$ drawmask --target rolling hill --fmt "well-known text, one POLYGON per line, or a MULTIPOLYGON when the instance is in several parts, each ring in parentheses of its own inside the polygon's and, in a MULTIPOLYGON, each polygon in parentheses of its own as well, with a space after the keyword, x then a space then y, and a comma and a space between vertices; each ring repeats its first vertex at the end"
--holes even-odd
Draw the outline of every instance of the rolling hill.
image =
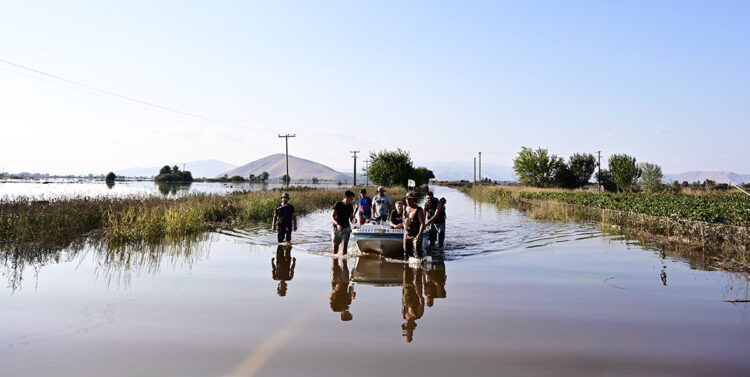
MULTIPOLYGON (((313 178, 317 178, 322 180, 341 181, 352 181, 351 175, 340 173, 325 165, 301 158, 289 155, 289 174, 292 180, 308 180, 313 178)), ((264 171, 269 173, 269 178, 273 179, 281 177, 286 174, 286 163, 285 154, 280 153, 267 156, 238 167, 222 172, 216 176, 220 177, 225 175, 229 177, 237 175, 247 178, 250 174, 259 175, 264 171)))

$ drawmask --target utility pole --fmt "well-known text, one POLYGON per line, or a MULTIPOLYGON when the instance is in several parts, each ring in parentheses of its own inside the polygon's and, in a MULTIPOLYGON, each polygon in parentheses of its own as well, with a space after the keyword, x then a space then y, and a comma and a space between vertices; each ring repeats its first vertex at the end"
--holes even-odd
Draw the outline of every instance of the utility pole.
POLYGON ((357 171, 356 169, 357 153, 361 152, 359 151, 351 151, 349 152, 353 154, 354 166, 354 168, 353 173, 354 171, 353 180, 353 186, 356 186, 357 178, 357 171))
POLYGON ((597 180, 597 192, 601 192, 601 184, 600 180, 601 174, 601 151, 597 151, 598 156, 597 169, 598 167, 597 180))
POLYGON ((478 158, 479 164, 479 179, 480 183, 482 181, 481 170, 481 152, 479 152, 479 160, 478 158))
POLYGON ((370 159, 364 161, 364 162, 366 165, 366 186, 369 186, 369 165, 370 159))
POLYGON ((473 182, 476 183, 477 179, 477 159, 478 158, 474 157, 474 169, 473 182))
POLYGON ((297 137, 296 136, 296 134, 288 134, 284 135, 279 135, 279 138, 285 138, 286 150, 286 185, 288 188, 290 180, 289 169, 289 161, 288 146, 288 142, 289 138, 297 137))

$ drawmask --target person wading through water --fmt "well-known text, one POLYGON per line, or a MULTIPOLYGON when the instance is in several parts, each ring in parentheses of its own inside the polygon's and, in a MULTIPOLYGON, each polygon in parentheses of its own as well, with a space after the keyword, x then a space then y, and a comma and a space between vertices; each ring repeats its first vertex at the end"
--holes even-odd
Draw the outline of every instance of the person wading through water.
POLYGON ((425 210, 427 219, 426 224, 428 231, 429 246, 433 248, 436 238, 438 241, 438 246, 443 248, 445 237, 445 219, 446 221, 445 206, 446 201, 444 197, 439 200, 435 198, 432 192, 428 192, 425 204, 425 210))
POLYGON ((348 243, 351 232, 351 222, 354 222, 354 211, 352 205, 355 196, 354 192, 346 190, 344 200, 335 203, 331 217, 333 222, 332 227, 332 236, 333 254, 337 254, 339 246, 342 243, 342 254, 347 254, 348 243))
POLYGON ((423 209, 416 204, 416 199, 414 193, 408 193, 405 197, 407 205, 403 219, 404 236, 403 241, 403 246, 405 253, 405 258, 408 258, 411 254, 415 257, 421 259, 423 255, 422 244, 422 240, 425 224, 425 217, 423 209))
POLYGON ((284 242, 286 237, 286 242, 291 242, 292 229, 297 232, 297 220, 294 206, 288 203, 290 198, 289 193, 284 193, 281 197, 282 203, 276 208, 273 219, 272 226, 273 231, 278 229, 278 243, 284 242))

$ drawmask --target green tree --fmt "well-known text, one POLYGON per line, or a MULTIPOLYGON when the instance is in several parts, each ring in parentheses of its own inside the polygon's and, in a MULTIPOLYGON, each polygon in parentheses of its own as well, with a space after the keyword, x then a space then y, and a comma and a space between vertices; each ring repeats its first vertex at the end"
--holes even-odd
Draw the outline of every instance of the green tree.
POLYGON ((569 159, 568 168, 575 183, 575 188, 583 187, 588 184, 596 168, 596 159, 592 154, 582 153, 575 153, 569 159))
MULTIPOLYGON (((640 163, 638 166, 642 173, 641 176, 641 185, 646 192, 655 192, 659 190, 662 186, 662 182, 663 176, 661 168, 659 165, 650 163, 640 163)), ((679 185, 678 181, 677 183, 678 187, 679 185)))
POLYGON ((413 165, 409 153, 400 149, 393 151, 384 150, 377 152, 370 152, 369 178, 374 184, 386 186, 406 186, 408 179, 413 179, 413 165))
POLYGON ((547 149, 541 148, 534 150, 527 147, 523 147, 514 160, 514 164, 513 169, 522 184, 537 187, 546 187, 552 185, 556 170, 560 168, 560 158, 554 155, 550 155, 547 149))
POLYGON ((430 179, 435 178, 434 172, 426 167, 418 167, 414 169, 413 168, 412 177, 418 187, 428 183, 430 179))
POLYGON ((109 172, 106 176, 105 181, 108 182, 114 182, 116 178, 116 176, 113 172, 109 172))
POLYGON ((604 169, 596 174, 597 182, 603 187, 605 191, 613 192, 617 191, 617 187, 615 183, 614 178, 612 174, 609 170, 604 169))
POLYGON ((172 168, 172 173, 179 173, 180 171, 179 167, 176 165, 175 164, 172 168))
POLYGON ((704 182, 704 188, 707 190, 713 190, 716 186, 716 182, 712 180, 708 179, 707 178, 704 182))
POLYGON ((290 181, 291 180, 289 176, 285 174, 281 177, 281 181, 286 184, 288 184, 290 181))
POLYGON ((682 186, 678 180, 676 180, 672 182, 671 187, 671 191, 674 193, 680 193, 682 190, 682 186))
POLYGON ((618 190, 627 191, 632 191, 633 188, 641 174, 640 169, 637 167, 635 158, 626 154, 614 154, 609 159, 609 170, 612 174, 613 178, 618 190))
POLYGON ((268 172, 264 171, 259 175, 259 178, 260 182, 264 183, 265 182, 269 179, 270 174, 268 172))
POLYGON ((172 173, 171 167, 167 165, 166 165, 160 169, 159 174, 159 175, 170 174, 172 173))
POLYGON ((316 177, 312 177, 312 180, 311 180, 313 184, 317 184, 319 183, 319 179, 316 177))

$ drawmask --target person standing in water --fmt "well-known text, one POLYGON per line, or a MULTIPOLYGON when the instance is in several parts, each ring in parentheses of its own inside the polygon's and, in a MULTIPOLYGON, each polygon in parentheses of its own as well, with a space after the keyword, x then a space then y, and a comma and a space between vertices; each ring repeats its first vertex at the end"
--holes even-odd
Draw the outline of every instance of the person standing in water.
POLYGON ((439 247, 443 247, 445 238, 445 222, 446 218, 445 213, 445 201, 444 197, 439 200, 435 198, 432 192, 428 192, 425 204, 425 210, 427 219, 426 224, 428 231, 429 246, 433 247, 436 240, 437 239, 439 247))
POLYGON ((291 242, 292 230, 297 231, 297 220, 294 206, 289 203, 290 197, 288 193, 284 193, 281 197, 282 203, 276 208, 273 219, 272 230, 278 230, 278 242, 282 243, 286 238, 286 242, 291 242))
POLYGON ((384 222, 388 220, 390 207, 392 204, 391 200, 389 196, 385 194, 386 190, 380 185, 377 190, 378 190, 378 194, 373 198, 373 220, 384 222))
POLYGON ((405 253, 405 258, 409 258, 410 254, 417 258, 421 259, 423 255, 422 244, 422 240, 425 224, 425 217, 423 209, 416 204, 416 199, 414 194, 410 192, 405 196, 407 205, 403 219, 404 236, 403 241, 403 246, 405 253))
POLYGON ((332 236, 333 254, 337 254, 340 243, 342 245, 342 254, 346 255, 347 251, 348 243, 351 232, 351 222, 354 222, 354 211, 352 205, 355 196, 354 192, 347 190, 343 200, 335 203, 331 217, 333 222, 332 227, 332 236))

